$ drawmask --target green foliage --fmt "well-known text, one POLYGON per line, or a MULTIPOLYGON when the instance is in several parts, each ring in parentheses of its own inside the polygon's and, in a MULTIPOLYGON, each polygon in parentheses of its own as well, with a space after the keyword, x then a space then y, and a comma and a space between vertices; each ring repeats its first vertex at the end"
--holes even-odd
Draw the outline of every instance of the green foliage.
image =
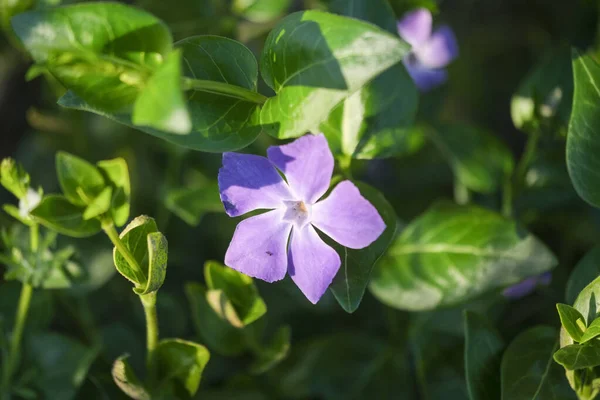
POLYGON ((232 11, 244 18, 256 23, 267 22, 272 20, 282 15, 290 6, 292 2, 291 0, 234 0, 232 3, 232 11))
POLYGON ((594 281, 596 277, 600 276, 600 247, 594 247, 578 262, 570 276, 567 283, 566 294, 566 302, 570 304, 574 304, 578 296, 590 282, 594 281))
POLYGON ((600 344, 597 340, 583 344, 573 344, 561 348, 554 353, 554 359, 555 361, 569 370, 574 370, 592 368, 600 365, 600 344))
POLYGON ((220 199, 218 186, 216 182, 201 182, 200 184, 187 188, 179 188, 171 190, 166 196, 165 203, 168 209, 191 226, 197 226, 200 222, 203 216, 208 213, 224 213, 224 208, 220 199))
POLYGON ((122 226, 127 222, 130 212, 130 202, 131 188, 129 172, 127 164, 124 159, 120 158, 100 161, 96 164, 105 177, 106 182, 110 183, 113 189, 110 209, 112 218, 116 226, 122 226))
POLYGON ((534 276, 551 269, 556 265, 556 258, 541 241, 518 226, 515 222, 486 209, 473 206, 459 206, 448 203, 438 203, 405 228, 396 238, 376 268, 370 286, 371 292, 381 301, 395 308, 418 311, 462 303, 486 292, 517 283, 530 276, 534 276))
POLYGON ((124 355, 114 361, 112 368, 112 376, 115 383, 126 395, 135 400, 150 400, 151 398, 144 386, 137 377, 133 369, 130 365, 127 360, 130 356, 124 355))
POLYGON ((41 202, 31 213, 35 220, 46 227, 64 235, 81 238, 94 235, 102 229, 99 221, 95 219, 84 219, 83 216, 86 208, 72 204, 66 197, 56 195, 48 195, 43 198, 41 202))
POLYGON ((25 198, 30 185, 30 177, 21 164, 10 158, 2 159, 0 166, 0 184, 3 186, 19 199, 25 198))
POLYGON ((91 204, 98 195, 102 192, 105 187, 105 180, 98 168, 86 161, 80 158, 65 152, 58 152, 56 158, 56 166, 57 174, 60 185, 65 197, 74 205, 79 206, 85 206, 91 204))
POLYGON ((585 318, 581 314, 581 313, 574 308, 565 304, 557 304, 557 308, 560 318, 562 325, 573 339, 578 342, 581 342, 585 331, 586 331, 586 325, 585 318))

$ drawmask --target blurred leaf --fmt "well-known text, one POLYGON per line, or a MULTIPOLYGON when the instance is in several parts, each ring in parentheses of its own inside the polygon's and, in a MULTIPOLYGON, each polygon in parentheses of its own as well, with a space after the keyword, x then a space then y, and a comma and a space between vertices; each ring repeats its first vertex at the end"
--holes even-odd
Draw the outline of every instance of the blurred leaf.
POLYGON ((110 210, 112 201, 113 191, 111 187, 107 186, 88 204, 84 211, 83 216, 83 220, 88 220, 99 217, 110 210))
POLYGON ((456 177, 461 183, 471 190, 483 193, 490 193, 496 191, 502 184, 513 168, 513 160, 511 152, 501 141, 491 134, 474 127, 463 125, 449 125, 434 129, 427 130, 429 136, 440 151, 445 156, 453 170, 456 177))
POLYGON ((499 377, 501 355, 504 348, 504 344, 502 339, 498 332, 493 328, 485 318, 471 311, 464 311, 465 337, 465 369, 467 385, 470 400, 491 400, 500 398, 500 375, 499 377))
POLYGON ((589 55, 583 55, 574 49, 573 54, 574 89, 573 107, 567 140, 567 164, 570 176, 577 193, 587 202, 600 208, 600 160, 597 156, 600 150, 600 65, 589 55))
POLYGON ((130 179, 128 167, 126 162, 122 157, 109 160, 104 160, 97 163, 98 168, 103 172, 107 181, 111 183, 113 187, 113 194, 111 204, 111 212, 114 224, 120 227, 126 223, 129 217, 130 209, 130 179))
POLYGON ((275 19, 286 12, 286 11, 290 6, 292 2, 291 0, 233 0, 232 5, 232 11, 236 14, 250 21, 258 23, 265 23, 275 19))
POLYGON ((77 252, 76 256, 81 268, 77 274, 72 274, 72 284, 70 291, 79 295, 88 293, 96 290, 105 285, 115 274, 116 270, 114 267, 112 253, 108 248, 85 248, 78 242, 77 252))
POLYGON ((190 397, 194 396, 198 389, 204 368, 209 361, 210 355, 207 349, 203 346, 189 341, 185 341, 181 339, 168 339, 160 341, 155 351, 155 359, 158 370, 159 379, 169 381, 176 381, 181 388, 181 393, 185 393, 190 397))
POLYGON ((19 199, 24 198, 26 195, 30 185, 30 177, 21 164, 10 158, 4 158, 0 165, 0 184, 4 187, 19 199))
POLYGON ((130 356, 126 354, 118 358, 114 363, 112 369, 112 376, 115 383, 124 393, 131 398, 137 400, 150 400, 151 398, 141 382, 138 379, 128 362, 127 359, 130 356))
POLYGON ((243 331, 234 327, 229 323, 223 320, 213 311, 206 298, 206 290, 202 285, 194 283, 187 283, 185 286, 185 292, 191 308, 192 318, 197 333, 207 345, 210 349, 215 351, 220 354, 231 356, 238 355, 246 349, 246 344, 243 331))
POLYGON ((403 58, 409 50, 409 46, 398 38, 369 23, 318 11, 307 11, 291 14, 278 23, 267 38, 261 58, 261 74, 266 82, 278 95, 268 99, 261 112, 261 121, 267 133, 279 139, 298 137, 308 131, 317 131, 320 124, 325 121, 336 105, 403 58), (298 56, 288 58, 285 54, 293 54, 298 56))
POLYGON ((560 320, 562 325, 573 339, 579 342, 581 341, 583 335, 586 330, 586 324, 585 319, 578 310, 568 305, 560 303, 556 305, 560 318, 560 320))
POLYGON ((97 354, 97 349, 87 348, 80 343, 68 337, 53 333, 40 333, 31 337, 28 343, 28 355, 32 364, 37 370, 35 385, 42 393, 45 398, 56 400, 73 400, 79 387, 83 382, 91 365, 97 354))
POLYGON ((235 327, 241 328, 252 323, 264 315, 267 310, 266 305, 260 296, 252 278, 215 261, 206 261, 204 271, 206 283, 208 288, 207 295, 207 300, 212 308, 220 317, 228 322, 235 327))
POLYGON ((571 400, 575 397, 568 384, 561 367, 553 362, 552 357, 554 352, 558 347, 558 335, 556 330, 550 327, 540 326, 530 329, 522 333, 513 340, 505 351, 502 359, 501 372, 502 400, 521 400, 542 399, 571 400))
POLYGON ((579 369, 592 368, 600 365, 600 341, 593 340, 584 344, 573 344, 561 348, 554 353, 554 360, 559 364, 569 370, 575 370, 579 369))
POLYGON ((355 312, 362 300, 365 291, 370 279, 372 269, 393 240, 396 230, 396 222, 397 218, 393 208, 379 191, 362 182, 352 181, 360 190, 361 195, 367 199, 378 211, 386 225, 386 229, 378 239, 368 247, 361 249, 348 249, 331 240, 327 241, 337 251, 343 261, 341 266, 330 287, 331 291, 342 308, 349 313, 355 312))
POLYGON ((79 206, 85 206, 91 204, 96 197, 99 196, 106 186, 104 179, 98 168, 83 159, 62 151, 57 153, 56 158, 56 166, 57 174, 60 185, 65 197, 73 204, 79 206))
POLYGON ((26 11, 34 7, 36 0, 0 0, 0 21, 2 29, 8 32, 10 29, 10 21, 12 17, 16 15, 26 11))
POLYGON ((14 30, 36 62, 44 65, 67 89, 71 90, 91 105, 107 111, 118 111, 130 107, 153 70, 172 49, 172 39, 169 30, 160 20, 141 10, 118 3, 87 3, 54 8, 47 8, 17 15, 11 20, 14 30))
MULTIPOLYGON (((587 342, 599 336, 600 336, 600 319, 596 318, 587 328, 579 341, 582 344, 587 342)), ((581 319, 584 320, 583 316, 581 316, 581 319)))
POLYGON ((146 126, 177 134, 189 134, 192 125, 184 96, 182 92, 181 81, 182 72, 181 63, 181 50, 176 50, 167 55, 164 62, 160 65, 149 79, 135 101, 132 117, 133 123, 138 126, 146 126))
POLYGON ((168 209, 191 226, 197 226, 200 222, 205 213, 216 212, 220 213, 224 212, 223 204, 220 199, 218 185, 215 181, 207 184, 202 184, 198 186, 189 188, 180 188, 172 190, 168 193, 165 202, 168 209))
POLYGON ((270 343, 266 346, 262 348, 256 359, 251 365, 250 370, 253 374, 261 374, 271 369, 287 357, 290 350, 291 342, 291 330, 289 326, 281 326, 275 333, 270 343))
POLYGON ((545 245, 534 236, 518 227, 517 223, 491 211, 474 206, 459 206, 443 202, 435 205, 407 226, 395 240, 376 268, 370 286, 371 292, 381 301, 395 308, 418 311, 461 303, 487 292, 517 283, 528 277, 538 275, 553 268, 558 261, 545 245))
POLYGON ((566 289, 566 302, 570 304, 574 304, 580 292, 600 275, 600 247, 595 247, 585 254, 585 255, 576 265, 569 277, 566 289))
MULTIPOLYGON (((152 135, 191 149, 209 152, 220 152, 238 150, 251 144, 261 132, 259 117, 260 108, 257 104, 219 94, 193 90, 188 93, 187 104, 192 124, 191 132, 186 135, 176 135, 147 127, 135 127, 131 120, 131 116, 125 113, 111 114, 89 104, 71 92, 67 92, 58 102, 65 107, 88 111, 110 118, 126 125, 134 127, 152 135)), ((196 36, 179 41, 175 46, 183 52, 184 75, 189 78, 220 82, 238 86, 252 91, 256 90, 258 71, 256 59, 251 51, 240 43, 230 39, 214 36, 196 36)))
POLYGON ((67 198, 57 195, 48 195, 43 198, 41 202, 31 213, 35 220, 46 227, 57 232, 68 236, 77 237, 84 237, 91 236, 97 233, 102 229, 99 221, 95 219, 91 220, 84 220, 83 217, 84 208, 71 204, 67 198))
MULTIPOLYGON (((32 333, 48 329, 54 317, 55 302, 51 291, 45 290, 37 290, 32 297, 28 317, 26 323, 25 331, 32 333)), ((15 306, 18 302, 22 284, 14 281, 3 283, 0 293, 0 313, 2 324, 6 327, 14 326, 16 311, 15 306)))

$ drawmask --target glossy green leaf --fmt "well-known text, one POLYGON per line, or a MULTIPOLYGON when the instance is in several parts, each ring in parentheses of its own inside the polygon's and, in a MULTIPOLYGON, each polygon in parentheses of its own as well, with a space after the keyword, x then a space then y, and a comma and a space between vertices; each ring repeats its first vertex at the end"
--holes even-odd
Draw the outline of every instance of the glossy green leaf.
POLYGON ((10 158, 4 158, 0 165, 0 184, 4 187, 19 199, 25 197, 30 185, 30 177, 21 164, 10 158))
POLYGON ((568 279, 566 290, 566 302, 570 304, 574 304, 580 292, 600 275, 600 247, 595 247, 588 252, 584 256, 576 265, 568 279))
POLYGON ((368 247, 361 249, 348 249, 331 240, 327 240, 329 244, 336 249, 342 260, 342 264, 332 283, 330 288, 336 299, 345 311, 351 313, 355 311, 359 306, 370 279, 372 269, 393 240, 396 230, 396 223, 397 219, 394 209, 380 192, 366 184, 354 181, 360 192, 378 211, 386 225, 386 229, 378 239, 368 247))
POLYGON ((191 121, 181 86, 182 69, 181 62, 181 51, 177 50, 170 53, 149 79, 135 101, 132 117, 133 123, 138 126, 146 126, 160 130, 177 134, 188 134, 191 129, 191 121))
POLYGON ((568 384, 561 367, 553 361, 552 357, 558 346, 558 333, 553 327, 539 326, 530 329, 520 334, 510 344, 504 353, 501 366, 501 400, 526 400, 539 399, 572 400, 574 395, 568 384))
POLYGON ((521 228, 515 222, 489 210, 473 206, 459 206, 448 203, 438 203, 408 225, 394 241, 375 269, 370 286, 371 292, 381 301, 395 308, 417 311, 458 304, 474 298, 488 291, 496 290, 519 282, 528 277, 538 275, 553 268, 557 263, 556 259, 547 247, 534 236, 521 228))
POLYGON ((291 328, 288 326, 282 326, 276 331, 271 340, 265 347, 261 348, 261 352, 257 355, 257 359, 251 364, 250 371, 254 374, 261 374, 268 371, 274 367, 287 357, 291 346, 291 328))
POLYGON ((21 14, 12 19, 13 28, 25 47, 37 63, 44 64, 56 79, 91 105, 107 111, 118 111, 130 107, 155 67, 159 65, 172 48, 172 39, 168 28, 158 19, 142 10, 118 3, 103 2, 79 4, 62 7, 42 9, 21 14))
POLYGON ((191 310, 191 314, 195 329, 197 333, 210 349, 215 351, 220 354, 231 356, 237 355, 241 353, 246 349, 246 345, 243 330, 236 328, 226 321, 220 318, 213 310, 207 300, 207 290, 202 285, 194 283, 187 283, 185 286, 185 291, 191 310))
POLYGON ((159 379, 176 382, 188 396, 194 396, 198 389, 203 371, 210 358, 209 351, 202 345, 192 342, 179 339, 168 339, 160 341, 155 351, 155 357, 159 379))
POLYGON ((71 204, 67 198, 57 195, 50 195, 44 197, 39 205, 30 213, 36 221, 48 228, 64 235, 75 237, 84 237, 91 236, 97 233, 102 229, 99 221, 95 219, 87 220, 83 219, 84 208, 71 204))
POLYGON ((600 159, 596 156, 600 151, 600 65, 589 55, 584 55, 574 49, 573 54, 574 92, 572 111, 567 140, 567 164, 570 177, 577 192, 585 201, 600 208, 600 159))
POLYGON ((125 224, 129 218, 130 208, 130 179, 128 167, 126 161, 120 157, 115 159, 104 160, 97 163, 98 167, 104 175, 107 182, 109 181, 113 188, 113 194, 111 202, 111 215, 116 226, 121 226, 125 224))
MULTIPOLYGON (((147 127, 135 127, 131 120, 131 115, 124 113, 115 114, 105 112, 87 103, 72 92, 68 92, 59 100, 59 104, 66 107, 92 112, 110 118, 126 125, 134 127, 152 135, 191 149, 210 152, 220 152, 238 150, 251 144, 261 132, 260 119, 260 107, 256 104, 220 94, 190 90, 187 94, 187 105, 192 123, 191 133, 184 135, 176 135, 147 127)), ((179 41, 175 46, 182 51, 183 73, 188 78, 212 81, 232 84, 252 91, 256 90, 258 71, 256 60, 252 52, 242 44, 233 40, 216 36, 196 36, 179 41)))
POLYGON ((578 341, 583 344, 599 336, 600 336, 600 319, 597 318, 589 325, 581 337, 578 341))
POLYGON ((205 183, 189 188, 180 188, 172 190, 167 194, 165 202, 168 209, 191 226, 197 226, 206 213, 224 212, 224 208, 220 199, 218 185, 215 181, 210 183, 205 183))
POLYGON ((91 201, 85 209, 83 215, 83 220, 89 220, 100 216, 105 213, 109 211, 111 207, 111 203, 113 195, 113 190, 111 186, 107 186, 91 201))
POLYGON ((291 0, 234 0, 232 3, 232 11, 237 14, 253 22, 262 23, 270 21, 282 15, 291 5, 291 0))
POLYGON ((514 164, 511 152, 503 143, 490 133, 470 126, 462 125, 447 125, 439 128, 427 130, 428 135, 448 161, 457 179, 468 188, 474 191, 485 193, 494 192, 500 187, 512 170, 514 164))
POLYGON ((136 260, 138 265, 142 270, 143 276, 140 276, 138 271, 133 268, 115 247, 113 251, 114 262, 117 269, 121 274, 136 285, 135 292, 141 295, 150 293, 158 290, 163 284, 166 274, 168 251, 168 244, 166 239, 163 234, 159 232, 154 219, 148 216, 142 215, 130 222, 120 235, 121 240, 136 260))
POLYGON ((98 168, 81 158, 65 152, 58 152, 56 156, 56 166, 57 174, 60 185, 65 197, 72 203, 79 206, 85 206, 91 204, 94 199, 103 191, 106 186, 104 178, 98 168))
POLYGON ((232 325, 239 328, 250 324, 264 315, 267 309, 266 305, 260 296, 252 278, 215 261, 207 261, 205 265, 204 273, 206 282, 208 288, 207 295, 208 302, 216 313, 223 319, 227 321, 232 325))
POLYGON ((469 393, 469 400, 491 400, 500 398, 500 376, 499 376, 501 356, 504 346, 503 340, 499 334, 489 323, 485 318, 471 311, 464 311, 464 318, 465 340, 465 371, 468 391, 469 393))
POLYGON ((600 365, 600 341, 590 341, 584 344, 572 344, 561 348, 554 353, 554 360, 568 370, 574 370, 588 368, 592 368, 600 365))
POLYGON ((349 18, 317 11, 306 11, 292 14, 283 19, 269 34, 261 57, 261 73, 265 81, 278 94, 265 102, 261 112, 261 121, 267 133, 280 139, 297 137, 311 130, 318 130, 319 125, 326 120, 335 106, 387 69, 400 61, 408 52, 409 46, 397 37, 371 24, 349 18))
POLYGON ((573 339, 578 342, 581 342, 582 336, 586 330, 586 324, 585 319, 578 310, 568 305, 560 303, 556 305, 560 318, 562 325, 573 339))
POLYGON ((113 364, 112 369, 112 376, 115 383, 121 390, 124 393, 131 398, 137 400, 150 400, 151 396, 147 391, 142 383, 140 382, 132 368, 127 361, 129 355, 120 356, 113 364))

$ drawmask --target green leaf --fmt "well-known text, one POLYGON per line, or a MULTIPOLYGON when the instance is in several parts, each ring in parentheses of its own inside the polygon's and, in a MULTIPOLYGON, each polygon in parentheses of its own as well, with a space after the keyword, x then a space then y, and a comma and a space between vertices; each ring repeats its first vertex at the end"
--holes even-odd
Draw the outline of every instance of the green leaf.
MULTIPOLYGON (((600 336, 600 319, 597 318, 588 326, 584 333, 578 341, 582 344, 587 342, 599 336, 600 336)), ((583 315, 581 318, 582 318, 583 321, 583 315)), ((574 336, 573 339, 575 339, 574 336)))
POLYGON ((291 342, 291 328, 288 326, 281 326, 275 333, 270 343, 266 346, 262 348, 256 359, 251 365, 250 370, 253 374, 261 374, 271 369, 287 357, 290 350, 291 342))
POLYGON ((111 202, 111 213, 113 221, 117 227, 125 224, 129 218, 130 208, 130 194, 131 190, 129 173, 127 164, 125 160, 121 158, 116 159, 104 160, 97 163, 98 167, 104 175, 107 182, 110 182, 113 188, 113 194, 111 202))
MULTIPOLYGON (((260 120, 260 105, 220 94, 193 90, 187 93, 187 106, 191 117, 192 125, 190 133, 186 135, 176 135, 147 127, 136 127, 127 113, 108 113, 87 103, 72 92, 67 92, 59 101, 60 106, 93 112, 184 147, 207 152, 220 152, 238 150, 251 144, 261 132, 260 120)), ((196 36, 179 41, 175 46, 183 52, 183 73, 188 78, 219 82, 238 86, 252 91, 256 90, 258 71, 256 60, 252 52, 242 44, 233 40, 216 36, 196 36)))
POLYGON ((273 20, 283 14, 291 6, 291 0, 234 0, 232 4, 232 11, 237 14, 253 22, 260 23, 264 23, 273 20))
POLYGON ((117 3, 88 3, 52 8, 47 8, 21 14, 11 19, 14 30, 36 62, 45 65, 48 69, 67 89, 71 90, 91 105, 107 111, 118 111, 130 107, 154 69, 172 49, 172 39, 169 30, 160 20, 142 10, 117 3))
POLYGON ((578 342, 582 342, 582 336, 586 330, 586 323, 585 319, 578 310, 568 305, 560 303, 556 305, 560 318, 561 323, 562 325, 573 339, 578 342))
POLYGON ((264 315, 267 309, 266 305, 260 296, 252 278, 219 263, 215 261, 209 261, 205 263, 204 274, 208 290, 206 295, 208 302, 215 312, 223 319, 227 321, 234 327, 241 328, 252 323, 264 315))
MULTIPOLYGON (((346 155, 361 159, 381 158, 412 153, 423 145, 423 138, 419 130, 409 129, 417 110, 418 98, 417 88, 403 65, 399 63, 391 67, 344 101, 334 109, 327 120, 321 124, 321 130, 326 134, 333 149, 346 155)), ((375 24, 397 36, 397 29, 393 11, 386 0, 337 0, 328 3, 328 9, 334 13, 359 19, 375 24)))
POLYGON ((143 276, 139 276, 139 272, 133 269, 122 254, 115 247, 113 251, 114 262, 117 269, 121 274, 136 285, 134 291, 141 296, 158 290, 163 284, 166 274, 168 251, 168 244, 166 239, 163 234, 159 232, 155 220, 149 216, 142 215, 130 222, 120 235, 121 240, 125 246, 131 253, 139 266, 142 270, 143 276))
POLYGON ((192 319, 197 333, 207 345, 212 350, 224 355, 231 356, 238 355, 246 349, 246 345, 243 330, 236 328, 226 321, 220 318, 213 310, 207 300, 207 290, 202 285, 194 283, 187 283, 185 286, 185 291, 192 313, 192 319))
POLYGON ((21 214, 19 208, 11 204, 6 204, 2 206, 2 208, 6 213, 19 221, 25 225, 31 226, 34 222, 31 218, 28 217, 24 218, 21 214))
POLYGON ((219 196, 218 184, 214 181, 209 183, 189 188, 180 188, 172 190, 167 194, 165 202, 168 209, 188 224, 192 226, 197 226, 205 214, 211 212, 216 212, 221 213, 225 211, 219 196))
POLYGON ((593 281, 600 275, 600 247, 595 247, 587 252, 581 260, 576 265, 568 279, 566 290, 566 302, 570 304, 574 304, 579 294, 593 281))
POLYGON ((517 223, 494 212, 475 206, 459 206, 448 203, 438 203, 408 225, 394 241, 376 268, 370 286, 371 292, 381 301, 395 308, 418 311, 457 304, 470 300, 484 293, 517 283, 528 277, 538 275, 553 268, 557 263, 556 259, 547 247, 533 235, 519 227, 517 223))
POLYGON ((109 211, 111 206, 112 196, 113 191, 111 187, 107 186, 93 199, 85 209, 83 216, 83 220, 88 220, 96 218, 109 211))
POLYGON ((512 154, 508 148, 492 134, 474 127, 463 125, 447 125, 439 128, 427 130, 429 136, 448 161, 457 179, 464 185, 471 190, 483 193, 490 193, 496 191, 511 172, 514 164, 512 154))
POLYGON ((366 184, 354 180, 355 185, 359 188, 361 195, 367 199, 378 211, 386 225, 386 229, 378 239, 368 247, 361 249, 348 249, 331 240, 327 240, 329 244, 334 247, 340 256, 342 264, 332 283, 330 288, 336 299, 346 312, 351 313, 357 309, 362 299, 370 278, 372 269, 391 243, 395 235, 397 218, 393 208, 380 192, 366 184))
POLYGON ((155 358, 160 380, 175 381, 189 397, 194 396, 198 389, 203 371, 210 358, 209 351, 202 345, 192 342, 179 339, 167 339, 161 341, 158 345, 155 351, 155 358))
POLYGON ((574 396, 560 367, 553 362, 552 355, 558 347, 558 333, 554 328, 543 326, 537 326, 518 335, 510 344, 504 353, 501 366, 501 376, 502 400, 526 400, 539 399, 572 400, 574 396))
POLYGON ((561 348, 554 353, 554 360, 568 370, 574 370, 588 368, 592 368, 600 365, 600 341, 591 341, 584 344, 572 344, 561 348))
POLYGON ((574 91, 572 111, 567 140, 567 164, 570 176, 577 193, 587 202, 600 208, 600 159, 596 156, 600 151, 600 65, 589 55, 583 55, 574 49, 573 55, 574 91))
POLYGON ((292 14, 283 19, 269 34, 261 57, 261 73, 266 82, 278 95, 268 99, 261 110, 261 121, 267 133, 279 139, 298 137, 307 131, 318 130, 319 125, 326 120, 335 106, 387 69, 400 61, 409 52, 409 46, 397 37, 369 23, 349 18, 317 11, 305 11, 292 14))
POLYGON ((101 231, 101 227, 100 223, 97 219, 86 220, 83 218, 84 208, 73 204, 65 197, 57 195, 50 195, 44 197, 39 205, 30 213, 36 221, 48 228, 64 235, 81 238, 91 236, 101 231))
POLYGON ((137 400, 150 400, 151 396, 144 387, 144 385, 140 382, 132 368, 127 361, 128 356, 130 355, 126 354, 121 356, 113 363, 112 370, 112 376, 115 383, 121 390, 124 393, 131 398, 137 400))
POLYGON ((62 190, 66 198, 75 205, 80 206, 85 206, 91 204, 96 197, 105 189, 106 185, 104 178, 99 170, 95 166, 80 158, 65 152, 57 152, 56 159, 56 167, 58 179, 62 190))
POLYGON ((19 199, 21 199, 25 197, 30 186, 30 177, 21 164, 10 158, 4 158, 0 165, 0 184, 4 187, 19 199))
POLYGON ((141 125, 177 134, 189 134, 192 125, 181 85, 181 51, 177 50, 170 53, 162 64, 147 81, 145 86, 137 98, 134 105, 132 120, 135 125, 141 125))
POLYGON ((474 312, 465 310, 464 314, 465 346, 464 356, 465 358, 465 371, 468 391, 469 393, 469 400, 491 400, 500 398, 500 378, 499 374, 501 355, 504 348, 504 344, 502 339, 498 332, 492 327, 486 319, 474 312))

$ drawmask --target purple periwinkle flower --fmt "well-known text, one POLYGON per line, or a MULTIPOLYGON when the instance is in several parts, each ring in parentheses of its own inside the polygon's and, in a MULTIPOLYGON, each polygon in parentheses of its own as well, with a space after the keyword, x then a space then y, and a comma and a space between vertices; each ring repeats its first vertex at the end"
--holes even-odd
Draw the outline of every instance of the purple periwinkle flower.
POLYGON ((547 272, 540 275, 531 277, 524 280, 514 285, 507 288, 503 291, 503 295, 508 298, 517 299, 525 296, 529 294, 534 291, 537 286, 541 284, 546 286, 550 284, 551 278, 552 276, 550 272, 547 272))
POLYGON ((398 23, 398 31, 401 37, 412 46, 412 51, 404 58, 404 63, 408 71, 418 88, 422 91, 427 91, 445 82, 447 78, 447 71, 443 68, 458 56, 458 45, 453 31, 447 26, 441 26, 432 33, 432 16, 429 10, 421 8, 406 14, 398 23))
POLYGON ((282 280, 287 272, 306 297, 314 304, 318 301, 330 285, 341 264, 339 254, 321 239, 315 228, 343 246, 354 249, 366 248, 385 231, 385 224, 375 207, 364 198, 352 182, 344 181, 338 184, 327 198, 320 200, 329 188, 334 166, 334 159, 324 135, 312 135, 308 134, 286 145, 270 147, 267 151, 267 158, 255 155, 228 152, 223 154, 223 167, 219 170, 218 180, 221 199, 228 215, 234 217, 259 209, 270 209, 265 213, 247 218, 238 224, 225 256, 225 265, 247 275, 269 282, 282 280), (285 181, 277 170, 285 175, 285 181))

